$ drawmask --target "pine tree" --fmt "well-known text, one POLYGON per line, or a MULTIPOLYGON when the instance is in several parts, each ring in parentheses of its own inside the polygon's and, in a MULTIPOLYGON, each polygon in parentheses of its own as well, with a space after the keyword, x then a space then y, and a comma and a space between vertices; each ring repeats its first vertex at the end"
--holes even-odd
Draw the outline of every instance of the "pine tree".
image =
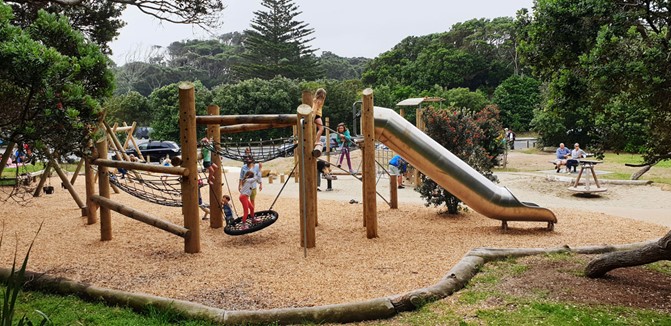
POLYGON ((321 77, 323 73, 315 55, 316 49, 313 49, 307 44, 315 38, 308 38, 315 31, 303 22, 294 19, 303 12, 298 11, 298 6, 291 0, 262 0, 262 4, 268 11, 254 11, 255 18, 251 21, 251 30, 245 30, 246 38, 244 44, 246 50, 242 57, 242 63, 235 69, 240 79, 259 78, 269 80, 278 75, 293 79, 300 79, 313 80, 321 77))

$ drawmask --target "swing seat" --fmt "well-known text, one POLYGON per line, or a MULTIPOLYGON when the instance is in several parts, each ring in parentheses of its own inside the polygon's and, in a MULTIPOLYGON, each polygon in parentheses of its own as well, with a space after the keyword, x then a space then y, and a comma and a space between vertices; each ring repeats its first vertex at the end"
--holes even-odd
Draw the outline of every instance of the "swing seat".
POLYGON ((255 212, 254 217, 260 221, 255 223, 250 219, 247 220, 247 229, 242 229, 242 217, 236 218, 231 224, 227 224, 224 228, 224 231, 226 234, 234 236, 246 234, 258 231, 267 227, 271 225, 278 219, 279 215, 276 211, 270 210, 263 211, 259 211, 255 212))

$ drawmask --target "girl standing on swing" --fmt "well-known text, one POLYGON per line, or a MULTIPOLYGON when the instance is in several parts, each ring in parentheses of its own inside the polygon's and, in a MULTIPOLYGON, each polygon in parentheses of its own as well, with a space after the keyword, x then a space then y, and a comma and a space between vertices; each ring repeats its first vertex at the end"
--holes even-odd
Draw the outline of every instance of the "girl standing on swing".
POLYGON ((256 188, 256 184, 261 182, 260 176, 256 174, 252 171, 247 171, 244 176, 244 180, 240 188, 240 195, 239 199, 243 207, 242 226, 243 230, 248 228, 246 222, 248 217, 252 218, 252 222, 256 223, 259 222, 254 216, 254 206, 251 201, 250 197, 252 193, 252 190, 256 188))

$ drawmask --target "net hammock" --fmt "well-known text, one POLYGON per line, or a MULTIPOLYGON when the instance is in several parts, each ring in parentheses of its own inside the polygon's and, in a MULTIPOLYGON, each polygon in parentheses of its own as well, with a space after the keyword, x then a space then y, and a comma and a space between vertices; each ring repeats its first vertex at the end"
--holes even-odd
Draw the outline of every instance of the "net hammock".
POLYGON ((241 140, 236 142, 222 142, 217 144, 216 142, 209 142, 201 143, 202 146, 215 153, 232 160, 244 162, 250 155, 244 151, 248 148, 251 150, 251 155, 255 162, 267 162, 277 158, 289 156, 293 154, 293 150, 298 146, 293 137, 288 138, 282 138, 266 140, 252 141, 253 140, 245 141, 241 140), (219 147, 217 151, 216 147, 219 147))

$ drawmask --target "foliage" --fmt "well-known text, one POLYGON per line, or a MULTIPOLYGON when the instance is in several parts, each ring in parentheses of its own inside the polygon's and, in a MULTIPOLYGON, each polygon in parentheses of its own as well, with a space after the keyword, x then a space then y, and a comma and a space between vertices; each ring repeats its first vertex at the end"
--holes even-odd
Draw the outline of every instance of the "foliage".
MULTIPOLYGON (((149 97, 149 101, 151 108, 151 113, 152 119, 151 126, 153 129, 152 138, 158 140, 168 140, 180 143, 179 112, 179 92, 178 88, 179 84, 175 83, 154 90, 149 97)), ((207 106, 212 103, 212 92, 205 87, 198 81, 194 83, 195 89, 196 111, 196 115, 207 115, 207 106)), ((198 140, 205 134, 204 127, 200 126, 198 130, 198 140)))
POLYGON ((343 80, 360 79, 365 66, 370 60, 362 57, 350 58, 341 57, 329 51, 324 51, 320 57, 320 63, 325 72, 325 78, 330 79, 343 80))
MULTIPOLYGON (((501 142, 497 140, 502 127, 499 121, 499 110, 494 106, 488 106, 479 111, 473 112, 452 109, 446 110, 428 109, 424 111, 424 121, 427 127, 426 133, 441 145, 487 178, 493 181, 497 180, 491 170, 495 166, 496 156, 503 152, 504 148, 501 142)), ((428 206, 432 204, 437 207, 445 202, 449 214, 458 214, 460 200, 426 176, 423 176, 423 181, 418 190, 428 206)))
POLYGON ((480 90, 472 92, 465 88, 456 88, 443 91, 437 90, 433 93, 434 95, 445 99, 445 103, 449 107, 470 112, 477 112, 483 109, 489 102, 486 95, 480 90))
POLYGON ((262 4, 268 11, 254 11, 255 16, 251 24, 252 29, 245 31, 246 37, 244 43, 245 51, 242 55, 242 63, 235 67, 240 79, 259 78, 268 80, 280 75, 292 79, 300 79, 313 80, 323 75, 313 49, 307 44, 313 39, 308 37, 315 32, 306 23, 294 19, 301 14, 296 4, 291 0, 262 0, 262 4))
POLYGON ((671 118, 671 105, 668 100, 671 93, 671 58, 667 55, 671 44, 668 35, 671 13, 667 9, 667 3, 662 1, 616 2, 603 0, 559 1, 537 0, 533 15, 521 13, 526 24, 526 35, 520 46, 524 59, 533 66, 534 73, 544 82, 549 84, 543 107, 533 122, 545 143, 558 141, 569 142, 577 141, 615 150, 647 150, 646 155, 651 162, 671 151, 671 129, 667 126, 671 118))
POLYGON ((106 66, 110 63, 97 46, 89 42, 79 33, 73 30, 65 18, 41 11, 35 21, 26 27, 12 25, 12 10, 0 0, 0 108, 0 140, 22 144, 29 144, 35 148, 43 155, 50 151, 56 151, 64 155, 71 153, 83 154, 92 129, 96 124, 101 110, 99 102, 111 94, 113 86, 112 75, 106 66))
POLYGON ((115 122, 119 123, 126 122, 130 125, 133 122, 137 122, 137 126, 148 126, 151 122, 151 111, 148 99, 137 92, 132 91, 122 95, 116 95, 109 98, 105 101, 105 107, 107 111, 106 120, 112 124, 115 122))
POLYGON ((497 104, 501 111, 501 119, 503 126, 508 127, 517 132, 528 131, 531 129, 531 121, 534 115, 534 110, 538 108, 541 100, 540 93, 540 83, 535 79, 531 77, 513 75, 504 81, 496 88, 493 98, 493 102, 497 104))
POLYGON ((453 25, 450 31, 418 37, 407 37, 389 51, 385 52, 370 62, 363 74, 363 82, 374 86, 385 85, 406 85, 421 90, 429 90, 435 85, 448 89, 464 87, 472 90, 481 89, 489 94, 503 80, 512 74, 518 66, 515 49, 515 26, 511 18, 503 17, 490 20, 486 19, 475 19, 453 25))

